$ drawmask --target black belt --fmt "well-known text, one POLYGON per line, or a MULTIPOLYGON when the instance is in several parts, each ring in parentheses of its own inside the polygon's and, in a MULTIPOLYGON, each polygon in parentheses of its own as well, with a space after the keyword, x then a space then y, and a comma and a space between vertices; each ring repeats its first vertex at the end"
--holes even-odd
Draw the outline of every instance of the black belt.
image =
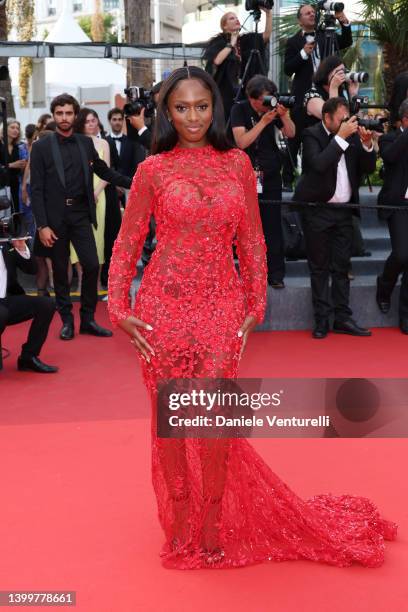
POLYGON ((86 196, 78 196, 76 197, 70 198, 66 198, 64 202, 66 206, 73 206, 71 205, 86 203, 86 196))

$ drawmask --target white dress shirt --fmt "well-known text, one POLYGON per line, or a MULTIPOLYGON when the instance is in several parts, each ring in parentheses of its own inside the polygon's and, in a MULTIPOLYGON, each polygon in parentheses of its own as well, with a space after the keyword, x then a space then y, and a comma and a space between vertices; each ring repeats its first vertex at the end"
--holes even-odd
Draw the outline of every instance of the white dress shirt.
MULTIPOLYGON (((352 193, 352 188, 349 180, 344 153, 343 153, 340 158, 337 168, 336 190, 333 196, 329 201, 329 203, 347 203, 350 201, 352 193)), ((344 152, 345 150, 349 147, 349 143, 341 137, 335 134, 334 139, 344 152)), ((330 135, 330 131, 326 127, 323 121, 322 124, 327 134, 330 135)))
POLYGON ((122 144, 121 140, 118 139, 122 137, 123 137, 123 133, 117 134, 113 134, 115 133, 111 132, 111 137, 114 141, 117 151, 117 152, 120 157, 121 148, 121 144, 122 144))
MULTIPOLYGON (((331 203, 347 203, 350 201, 352 194, 352 187, 348 175, 345 157, 343 152, 339 161, 337 169, 337 176, 335 192, 333 196, 328 202, 331 203)), ((344 139, 336 134, 334 138, 344 152, 349 147, 349 143, 344 139)), ((373 151, 373 145, 369 148, 363 144, 363 148, 368 152, 373 151)), ((323 127, 327 134, 331 134, 322 121, 323 127)))
MULTIPOLYGON (((6 297, 7 291, 7 270, 4 259, 2 250, 0 247, 0 299, 6 297)), ((26 249, 23 251, 16 249, 19 254, 25 259, 30 259, 30 252, 26 244, 26 249)))

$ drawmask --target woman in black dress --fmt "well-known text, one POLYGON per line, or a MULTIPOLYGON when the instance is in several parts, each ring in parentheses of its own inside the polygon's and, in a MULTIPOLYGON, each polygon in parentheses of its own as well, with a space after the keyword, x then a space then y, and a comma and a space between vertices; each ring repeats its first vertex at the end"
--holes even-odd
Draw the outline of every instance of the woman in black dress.
MULTIPOLYGON (((236 14, 232 12, 225 13, 219 22, 222 32, 213 37, 208 43, 204 52, 203 58, 206 62, 205 70, 212 75, 218 86, 222 97, 226 122, 229 118, 230 111, 250 54, 251 49, 258 49, 264 68, 266 63, 265 46, 268 42, 272 31, 272 11, 262 8, 266 15, 265 31, 261 34, 249 33, 240 36, 241 24, 236 14)), ((246 73, 243 85, 243 91, 247 82, 252 76, 264 72, 258 61, 252 61, 246 73)))

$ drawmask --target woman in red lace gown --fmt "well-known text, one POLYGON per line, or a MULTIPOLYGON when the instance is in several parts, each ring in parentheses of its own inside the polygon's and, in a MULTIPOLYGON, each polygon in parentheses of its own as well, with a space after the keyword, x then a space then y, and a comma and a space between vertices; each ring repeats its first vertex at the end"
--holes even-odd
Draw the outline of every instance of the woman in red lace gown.
POLYGON ((109 309, 111 320, 129 334, 140 355, 144 379, 152 399, 152 480, 157 499, 159 519, 166 538, 162 553, 163 566, 184 569, 205 567, 229 568, 270 560, 308 559, 345 567, 356 561, 371 567, 381 565, 384 553, 384 539, 395 538, 396 525, 381 518, 375 506, 364 497, 321 495, 303 501, 276 476, 245 439, 178 439, 157 437, 157 381, 171 378, 234 378, 248 334, 263 319, 266 297, 266 273, 265 248, 259 213, 254 172, 245 153, 228 145, 223 126, 223 112, 219 94, 211 77, 200 68, 176 69, 162 87, 156 127, 155 153, 138 166, 118 238, 115 244, 109 273, 109 309), (148 229, 149 218, 153 212, 156 220, 158 245, 144 274, 133 311, 130 306, 129 290, 148 229), (232 248, 234 237, 240 266, 240 278, 234 267, 232 248))

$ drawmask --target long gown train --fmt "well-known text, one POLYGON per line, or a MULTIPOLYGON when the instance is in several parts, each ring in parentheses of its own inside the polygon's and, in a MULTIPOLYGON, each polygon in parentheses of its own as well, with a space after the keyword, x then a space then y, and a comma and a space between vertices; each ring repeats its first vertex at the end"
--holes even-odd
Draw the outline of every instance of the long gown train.
POLYGON ((265 561, 307 559, 344 567, 356 562, 369 567, 378 567, 384 561, 384 540, 396 538, 397 524, 382 519, 374 503, 363 497, 348 495, 319 495, 306 500, 301 499, 271 470, 246 439, 186 439, 160 438, 157 434, 157 382, 173 378, 236 378, 242 341, 236 334, 248 314, 262 321, 266 300, 266 274, 265 247, 259 213, 254 174, 247 155, 237 149, 221 152, 208 145, 197 149, 187 149, 177 146, 170 151, 150 157, 137 168, 120 232, 114 247, 109 276, 109 312, 113 323, 134 315, 152 326, 154 330, 142 332, 156 352, 150 363, 141 358, 144 380, 152 400, 152 480, 157 500, 159 520, 166 538, 161 555, 164 567, 181 569, 237 567, 265 561), (157 223, 157 247, 146 270, 132 311, 129 302, 129 289, 153 212, 157 223), (241 276, 236 272, 231 251, 235 238, 241 276))

